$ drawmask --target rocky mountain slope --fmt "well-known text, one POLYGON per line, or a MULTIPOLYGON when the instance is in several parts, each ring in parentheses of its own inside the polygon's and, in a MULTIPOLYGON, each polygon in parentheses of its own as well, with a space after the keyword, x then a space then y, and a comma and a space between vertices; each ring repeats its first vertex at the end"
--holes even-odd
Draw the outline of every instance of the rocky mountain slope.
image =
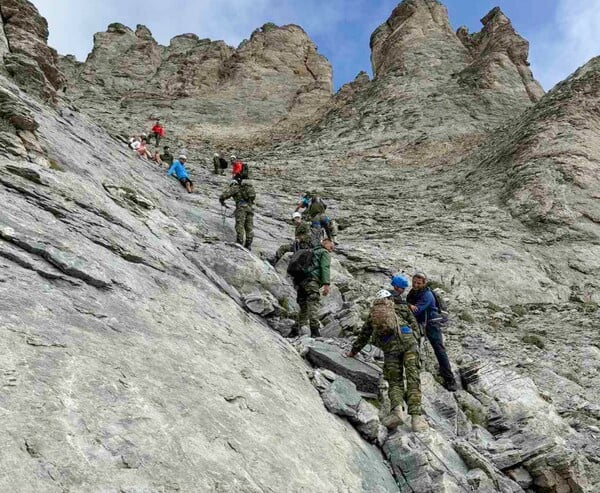
POLYGON ((0 285, 3 324, 0 409, 5 419, 0 491, 85 491, 564 492, 594 492, 600 483, 600 452, 598 264, 598 168, 595 148, 598 60, 592 61, 544 97, 527 66, 527 45, 497 8, 484 17, 481 33, 452 32, 444 6, 433 0, 404 0, 372 37, 374 80, 365 74, 330 97, 330 68, 299 27, 265 25, 237 49, 189 35, 176 37, 168 47, 159 47, 142 25, 135 32, 115 23, 96 37, 94 51, 83 64, 56 55, 46 44, 47 24, 26 0, 1 0, 0 71, 0 203, 0 285), (371 402, 381 377, 375 348, 350 361, 340 357, 375 290, 386 284, 390 271, 427 270, 449 293, 453 318, 447 343, 463 387, 450 395, 436 382, 430 353, 422 375, 429 432, 417 436, 404 427, 388 437, 371 402), (286 220, 298 194, 308 188, 322 189, 341 226, 341 244, 333 265, 335 285, 320 314, 327 340, 284 341, 297 308, 282 264, 275 270, 262 260, 292 233, 286 220), (259 193, 253 254, 233 245, 232 221, 218 209, 217 195, 228 180, 209 174, 211 152, 224 146, 245 152, 259 193), (187 148, 199 192, 189 196, 157 166, 134 158, 117 135, 138 130, 159 113, 167 123, 169 144, 187 148), (133 70, 126 60, 138 56, 149 62, 133 70), (11 70, 17 58, 26 69, 11 70))
POLYGON ((138 25, 135 31, 121 24, 111 24, 106 32, 95 34, 93 50, 83 64, 70 57, 61 58, 60 67, 68 76, 67 95, 77 106, 90 112, 112 131, 129 132, 133 129, 146 127, 151 119, 160 116, 169 123, 169 131, 182 138, 190 136, 206 140, 226 142, 232 138, 256 138, 284 117, 302 122, 329 99, 332 91, 332 71, 329 62, 318 53, 314 44, 299 26, 266 24, 256 31, 236 49, 220 41, 213 41, 189 34, 174 37, 168 47, 160 46, 145 26, 138 25))

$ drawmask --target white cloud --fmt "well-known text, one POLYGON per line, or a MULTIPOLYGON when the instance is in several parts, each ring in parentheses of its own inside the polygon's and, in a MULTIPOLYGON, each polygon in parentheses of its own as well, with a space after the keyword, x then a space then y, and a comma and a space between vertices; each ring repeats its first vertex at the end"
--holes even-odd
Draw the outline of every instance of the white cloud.
POLYGON ((531 39, 532 62, 534 74, 547 90, 566 78, 579 67, 594 57, 600 55, 600 0, 559 0, 555 14, 555 21, 553 26, 540 32, 531 39))

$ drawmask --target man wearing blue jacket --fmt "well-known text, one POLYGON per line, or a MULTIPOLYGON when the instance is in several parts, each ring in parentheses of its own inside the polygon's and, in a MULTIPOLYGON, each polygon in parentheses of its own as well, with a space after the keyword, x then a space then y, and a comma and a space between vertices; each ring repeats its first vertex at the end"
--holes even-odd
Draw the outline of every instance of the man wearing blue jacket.
POLYGON ((419 323, 425 330, 425 334, 434 350, 439 366, 440 373, 444 382, 443 384, 446 389, 452 392, 456 391, 457 387, 448 356, 443 341, 443 335, 439 310, 436 301, 435 296, 427 286, 427 276, 419 272, 412 277, 412 288, 407 296, 407 302, 410 309, 419 323))
POLYGON ((187 159, 185 155, 181 154, 177 160, 174 160, 167 173, 167 176, 175 175, 180 182, 186 189, 188 193, 193 193, 193 183, 190 179, 189 175, 185 167, 185 163, 187 159))

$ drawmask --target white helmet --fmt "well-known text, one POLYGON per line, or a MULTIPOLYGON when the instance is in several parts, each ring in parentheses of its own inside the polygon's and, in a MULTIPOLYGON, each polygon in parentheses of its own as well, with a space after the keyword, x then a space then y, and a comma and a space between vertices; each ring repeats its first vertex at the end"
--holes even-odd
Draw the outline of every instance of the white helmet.
POLYGON ((392 296, 392 294, 387 290, 379 290, 376 295, 376 299, 384 299, 392 296))
POLYGON ((296 212, 293 213, 292 217, 293 219, 300 218, 302 217, 301 213, 296 211, 296 212))
POLYGON ((235 155, 231 155, 230 158, 232 160, 236 160, 237 159, 235 155))
POLYGON ((187 159, 186 155, 182 154, 180 155, 179 155, 178 159, 180 160, 184 159, 182 160, 187 160, 187 159))
POLYGON ((219 153, 214 153, 214 157, 219 157, 219 153))

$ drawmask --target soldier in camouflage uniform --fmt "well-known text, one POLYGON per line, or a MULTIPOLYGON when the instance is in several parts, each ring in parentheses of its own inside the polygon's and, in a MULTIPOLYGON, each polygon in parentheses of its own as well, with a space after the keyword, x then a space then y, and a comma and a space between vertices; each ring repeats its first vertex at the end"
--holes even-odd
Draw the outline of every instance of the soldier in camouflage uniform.
POLYGON ((219 199, 221 205, 225 206, 225 201, 230 198, 234 199, 236 206, 234 214, 235 220, 236 242, 242 245, 250 251, 254 235, 253 232, 253 207, 256 195, 253 185, 247 182, 238 177, 232 181, 228 189, 223 192, 219 199))
MULTIPOLYGON (((349 352, 344 355, 353 358, 370 341, 384 352, 384 377, 390 386, 388 392, 392 409, 391 413, 383 420, 383 424, 390 429, 394 429, 403 422, 402 407, 404 401, 407 405, 408 411, 411 417, 413 431, 417 432, 426 430, 428 426, 422 415, 421 402, 420 375, 420 367, 418 341, 420 329, 415 317, 406 305, 395 305, 394 309, 397 319, 397 325, 391 333, 382 333, 373 329, 370 315, 349 352), (406 391, 404 381, 404 375, 406 375, 406 391)), ((387 298, 392 296, 389 291, 382 290, 378 294, 379 299, 387 298)))
POLYGON ((321 242, 321 245, 313 248, 313 253, 312 264, 306 278, 300 282, 295 286, 297 291, 297 302, 300 307, 300 311, 298 323, 291 331, 288 337, 296 337, 300 335, 300 328, 308 324, 310 328, 311 337, 320 337, 318 313, 320 306, 320 291, 323 287, 323 296, 328 296, 330 292, 330 253, 334 250, 335 246, 331 240, 326 239, 321 242))
POLYGON ((327 206, 321 198, 318 192, 312 191, 305 194, 296 208, 296 212, 303 208, 305 209, 301 216, 311 224, 312 241, 318 244, 323 236, 322 231, 324 230, 328 237, 335 243, 337 232, 337 228, 336 224, 326 213, 327 206))
POLYGON ((295 241, 292 243, 287 243, 280 246, 276 253, 274 258, 270 262, 274 267, 284 255, 289 252, 294 252, 300 249, 305 249, 310 248, 310 236, 311 234, 310 227, 306 222, 302 220, 301 214, 298 212, 294 212, 293 218, 295 229, 295 241))

